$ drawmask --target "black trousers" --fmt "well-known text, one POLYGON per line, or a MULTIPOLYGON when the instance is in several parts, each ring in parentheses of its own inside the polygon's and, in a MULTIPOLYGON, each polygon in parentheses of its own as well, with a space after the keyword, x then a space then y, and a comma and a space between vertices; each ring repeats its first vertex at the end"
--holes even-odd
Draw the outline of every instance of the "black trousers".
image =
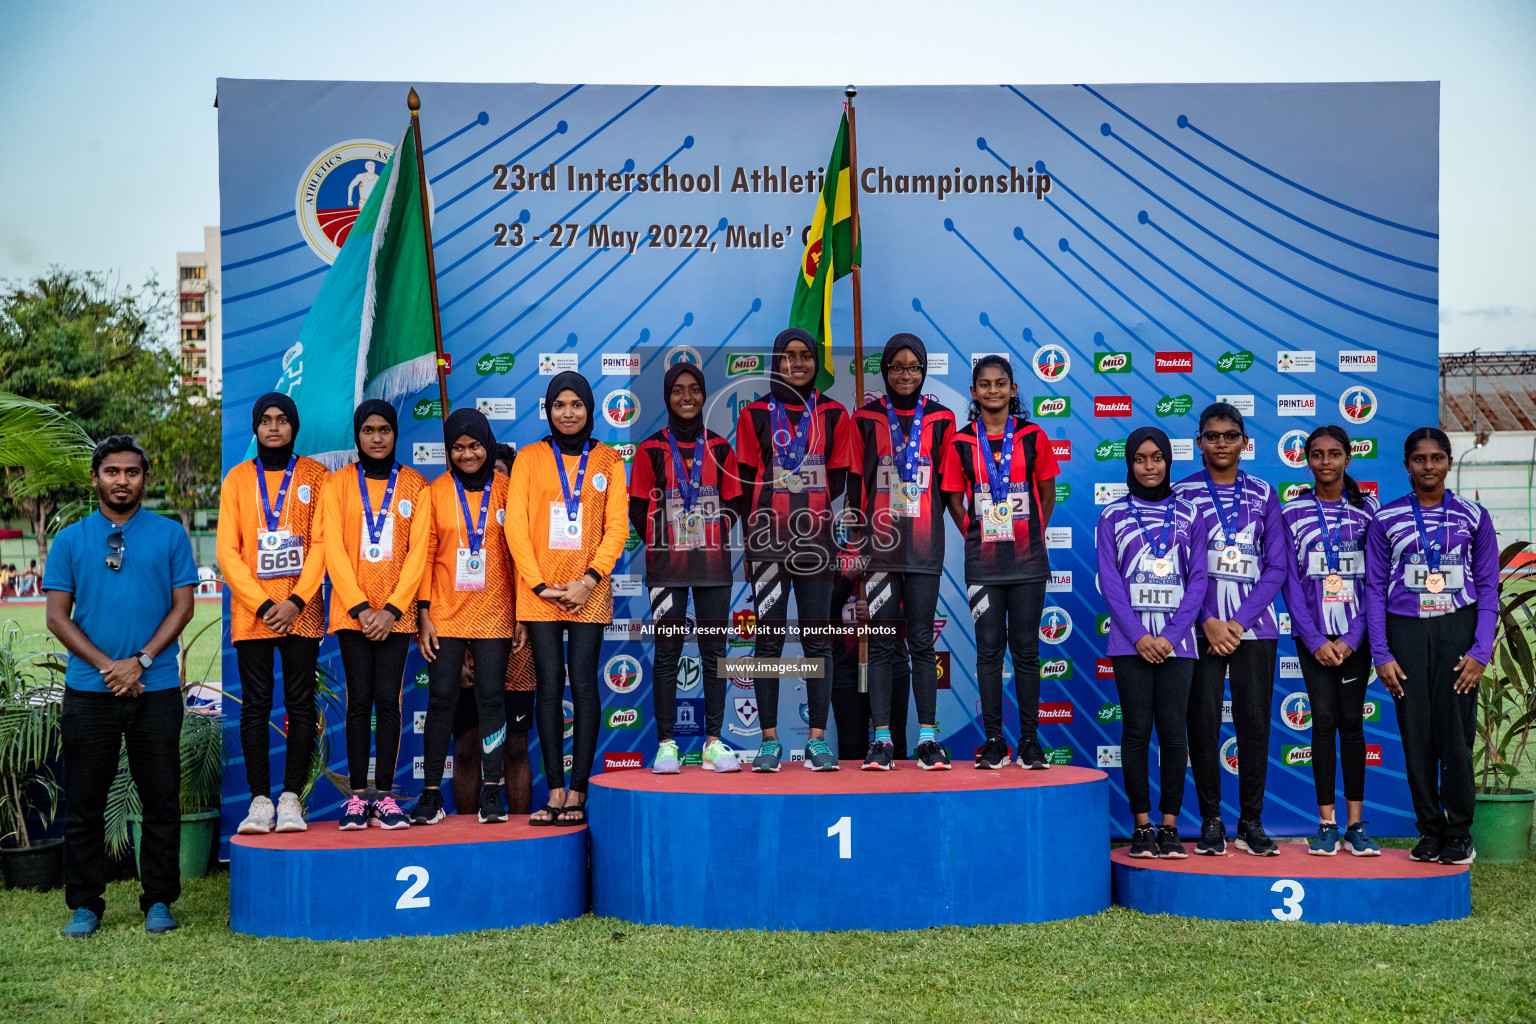
POLYGON ((1337 765, 1342 766, 1345 801, 1363 801, 1366 770, 1366 745, 1363 725, 1365 693, 1371 667, 1371 658, 1368 641, 1363 639, 1360 647, 1340 666, 1323 666, 1301 642, 1297 644, 1298 656, 1311 710, 1312 764, 1317 800, 1321 807, 1336 804, 1335 776, 1337 765), (1334 748, 1337 735, 1338 759, 1334 748))
POLYGON ((968 585, 968 598, 973 619, 977 654, 977 676, 985 737, 1003 737, 1002 709, 1003 705, 1002 668, 1005 651, 1011 652, 1020 725, 1018 745, 1021 750, 1037 742, 1040 681, 1039 656, 1039 628, 1043 609, 1046 582, 997 585, 968 585))
POLYGON ((1390 652, 1406 674, 1403 697, 1394 698, 1405 761, 1405 771, 1420 834, 1465 837, 1469 832, 1475 810, 1475 779, 1472 754, 1476 725, 1478 690, 1459 695, 1454 691, 1455 665, 1475 641, 1477 607, 1469 606, 1445 616, 1427 619, 1387 614, 1387 639, 1390 652))
MULTIPOLYGON (((729 624, 731 585, 703 587, 656 587, 650 589, 652 622, 658 626, 662 624, 681 625, 686 619, 689 589, 692 590, 696 623, 722 628, 729 624)), ((653 706, 659 742, 672 739, 676 712, 676 685, 679 662, 684 648, 683 640, 658 640, 654 643, 653 706)), ((710 637, 700 636, 697 641, 702 663, 702 681, 705 703, 705 731, 707 736, 719 737, 723 723, 727 683, 718 672, 719 660, 727 656, 727 643, 723 633, 710 637)))
POLYGON ((1188 706, 1188 752, 1202 818, 1220 818, 1221 767, 1220 762, 1222 711, 1226 675, 1230 675, 1232 710, 1239 760, 1239 794, 1242 819, 1256 821, 1262 817, 1266 782, 1277 649, 1277 639, 1242 640, 1231 656, 1213 654, 1203 636, 1198 642, 1198 656, 1188 706))
POLYGON ((428 664, 429 692, 424 741, 424 781, 426 787, 440 787, 446 759, 451 746, 454 712, 459 698, 466 650, 472 651, 475 663, 474 688, 482 739, 481 774, 484 785, 501 786, 503 779, 506 728, 504 690, 512 639, 508 637, 463 639, 440 636, 435 659, 428 664))
POLYGON ((536 720, 547 785, 553 790, 565 785, 563 696, 568 678, 574 712, 572 769, 568 788, 575 792, 586 793, 596 751, 602 708, 598 677, 604 629, 603 623, 579 623, 560 621, 530 621, 525 623, 533 652, 536 675, 536 720))
POLYGON ((156 903, 173 903, 180 895, 180 736, 185 712, 179 688, 173 687, 128 697, 66 689, 61 714, 66 815, 64 876, 66 901, 71 910, 85 907, 101 917, 105 906, 103 898, 106 883, 105 816, 108 795, 119 765, 120 751, 126 746, 129 768, 140 797, 143 817, 139 851, 142 912, 156 903))
POLYGON ((393 788, 402 728, 401 704, 403 677, 411 636, 405 633, 391 633, 382 641, 370 641, 361 630, 345 629, 336 632, 346 680, 346 739, 349 776, 352 790, 361 790, 367 787, 371 738, 376 749, 374 783, 377 792, 388 794, 393 788))
POLYGON ((905 645, 894 642, 871 642, 869 646, 869 693, 872 721, 878 727, 889 725, 892 716, 893 672, 897 662, 906 662, 910 670, 911 689, 915 698, 918 724, 934 725, 936 716, 937 664, 934 654, 933 624, 941 577, 936 575, 904 573, 871 573, 866 582, 866 594, 871 620, 883 622, 902 621, 905 627, 905 645))
MULTIPOLYGON (((870 737, 871 719, 870 694, 858 692, 858 654, 856 641, 839 639, 831 644, 833 677, 830 699, 832 716, 836 724, 838 756, 840 760, 859 760, 864 757, 870 737)), ((905 640, 897 640, 899 656, 892 663, 891 694, 889 717, 895 759, 908 759, 907 726, 912 676, 910 659, 899 654, 905 652, 905 640)), ((834 581, 831 606, 834 618, 838 616, 854 592, 854 583, 840 574, 834 581)))
POLYGON ((300 794, 308 781, 311 760, 317 737, 316 668, 321 640, 293 635, 278 638, 235 641, 241 688, 240 734, 248 785, 252 796, 271 796, 269 733, 275 686, 275 655, 281 655, 283 682, 283 706, 287 716, 286 749, 283 790, 300 794))
MULTIPOLYGON (((798 621, 804 625, 825 625, 830 616, 833 575, 826 571, 808 575, 797 572, 787 563, 748 561, 747 567, 748 582, 752 585, 756 619, 755 658, 776 658, 782 656, 784 640, 781 630, 786 624, 791 591, 796 602, 798 621), (764 624, 769 626, 769 635, 765 635, 764 624)), ((804 657, 826 659, 822 678, 806 678, 809 728, 823 731, 827 725, 831 691, 830 666, 831 644, 825 636, 807 636, 800 641, 804 657)), ((765 730, 776 729, 780 679, 767 677, 756 679, 755 686, 761 727, 765 730)))
POLYGON ((1151 811, 1149 780, 1150 739, 1155 725, 1159 746, 1159 812, 1178 815, 1183 802, 1186 768, 1186 718, 1195 663, 1193 659, 1171 657, 1155 666, 1137 655, 1112 657, 1116 685, 1122 709, 1122 766, 1126 792, 1132 814, 1143 814, 1151 811))

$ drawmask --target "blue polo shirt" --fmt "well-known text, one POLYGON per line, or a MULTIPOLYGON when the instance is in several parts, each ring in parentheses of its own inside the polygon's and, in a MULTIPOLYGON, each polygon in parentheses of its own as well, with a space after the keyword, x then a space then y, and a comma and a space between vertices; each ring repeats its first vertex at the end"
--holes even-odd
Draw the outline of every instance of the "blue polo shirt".
MULTIPOLYGON (((97 647, 114 660, 126 659, 144 647, 171 610, 174 588, 197 585, 198 574, 189 538, 179 523, 140 509, 122 526, 123 546, 121 570, 107 568, 108 537, 117 527, 98 511, 59 532, 49 550, 41 589, 68 592, 74 595, 73 619, 97 647)), ((178 641, 172 641, 140 678, 146 692, 179 686, 178 641)), ((79 658, 69 657, 65 680, 67 687, 80 691, 109 692, 98 670, 79 658)))

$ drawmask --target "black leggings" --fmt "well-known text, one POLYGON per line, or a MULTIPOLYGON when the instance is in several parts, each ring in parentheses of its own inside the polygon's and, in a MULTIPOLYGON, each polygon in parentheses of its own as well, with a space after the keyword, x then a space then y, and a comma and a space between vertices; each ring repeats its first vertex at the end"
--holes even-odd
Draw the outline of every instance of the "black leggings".
POLYGON ((1230 676, 1233 721, 1239 760, 1240 817, 1251 822, 1262 818, 1267 770, 1277 646, 1276 639, 1245 639, 1229 657, 1213 654, 1203 636, 1198 643, 1198 654, 1188 707, 1188 752, 1202 818, 1220 818, 1222 768, 1220 764, 1222 709, 1226 677, 1230 676))
POLYGON ((1477 607, 1471 605, 1444 616, 1424 619, 1388 613, 1386 623, 1388 647, 1405 674, 1402 697, 1394 698, 1405 763, 1405 772, 1420 834, 1461 837, 1468 835, 1475 810, 1475 775, 1472 755, 1478 703, 1478 689, 1460 695, 1454 691, 1455 665, 1475 642, 1477 607))
POLYGON ((283 676, 283 704, 287 716, 284 791, 301 793, 308 781, 318 718, 315 690, 320 639, 293 636, 235 641, 241 689, 240 734, 249 791, 253 797, 271 795, 269 733, 275 686, 275 656, 280 653, 283 676))
POLYGON ((505 707, 503 695, 512 640, 508 637, 463 639, 440 636, 435 659, 428 663, 429 693, 424 742, 425 787, 440 787, 446 758, 451 747, 454 712, 458 702, 466 649, 472 651, 475 663, 474 688, 482 739, 482 783, 499 787, 503 781, 503 751, 506 735, 505 707))
POLYGON ((364 790, 367 785, 371 736, 376 747, 374 786, 379 793, 392 791, 401 737, 401 700, 404 669, 412 636, 406 632, 391 633, 382 641, 370 641, 361 630, 345 629, 336 632, 346 679, 346 739, 349 777, 352 790, 364 790))
POLYGON ((1132 814, 1150 813, 1149 768, 1150 741, 1155 724, 1159 746, 1159 810, 1164 814, 1178 815, 1182 804, 1186 769, 1186 717, 1195 663, 1194 659, 1171 657, 1155 666, 1136 654, 1111 658, 1122 711, 1122 766, 1126 792, 1132 814))
POLYGON ((937 575, 875 572, 868 575, 866 593, 871 621, 905 621, 905 647, 899 642, 871 642, 869 659, 869 696, 872 721, 878 727, 892 725, 893 670, 898 661, 910 658, 911 682, 919 725, 934 725, 936 716, 937 664, 934 653, 933 625, 941 577, 937 575))
POLYGON ((1015 693, 1020 722, 1019 749, 1037 742, 1040 677, 1038 649, 1040 622, 1044 605, 1045 581, 1029 583, 969 585, 967 594, 973 619, 977 654, 977 677, 984 731, 987 738, 1003 738, 1002 708, 1003 704, 1002 668, 1005 650, 1011 652, 1015 679, 1015 693))
MULTIPOLYGON (((828 571, 805 576, 793 570, 788 563, 747 562, 748 581, 752 584, 756 618, 755 658, 779 658, 782 654, 789 599, 792 589, 797 608, 798 622, 804 626, 824 626, 830 618, 831 595, 834 578, 828 571), (764 635, 764 624, 772 626, 771 635, 764 635)), ((813 730, 824 730, 827 726, 831 689, 831 645, 826 635, 803 636, 800 640, 804 658, 825 658, 822 678, 806 678, 809 727, 813 730)), ((755 685, 760 723, 763 730, 776 729, 780 679, 764 677, 756 680, 755 685)))
POLYGON ((1365 693, 1371 667, 1369 643, 1362 639, 1362 644, 1340 667, 1323 666, 1301 642, 1296 646, 1310 706, 1312 739, 1312 766, 1318 805, 1331 806, 1336 803, 1335 776, 1337 762, 1342 768, 1345 801, 1363 801, 1366 770, 1366 746, 1363 724, 1365 693), (1339 761, 1335 756, 1335 733, 1338 738, 1339 761))
POLYGON ((534 657, 537 683, 536 719, 547 787, 558 790, 565 784, 563 695, 568 677, 574 711, 572 764, 569 790, 586 793, 598 742, 602 706, 598 682, 599 667, 605 624, 556 621, 525 621, 534 657))
MULTIPOLYGON (((833 680, 830 698, 831 713, 836 726, 837 752, 840 760, 856 761, 864 758, 870 737, 871 716, 870 694, 858 692, 857 641, 841 637, 831 643, 833 680)), ((908 759, 907 726, 912 677, 910 658, 905 657, 905 640, 899 638, 895 643, 897 656, 892 666, 889 722, 896 761, 908 759)), ((855 589, 853 584, 846 576, 838 575, 834 581, 831 606, 833 616, 849 621, 844 610, 855 589)))
MULTIPOLYGON (((654 665, 652 695, 658 742, 672 740, 676 711, 678 665, 684 646, 683 640, 658 640, 654 643, 654 665)), ((721 632, 709 637, 699 636, 697 641, 702 663, 702 681, 705 703, 705 734, 719 738, 723 722, 727 682, 719 675, 718 662, 728 654, 725 635, 721 632)), ((729 624, 731 585, 692 587, 696 623, 722 629, 729 624)), ((650 589, 652 624, 682 624, 686 619, 689 587, 655 587, 650 589)))

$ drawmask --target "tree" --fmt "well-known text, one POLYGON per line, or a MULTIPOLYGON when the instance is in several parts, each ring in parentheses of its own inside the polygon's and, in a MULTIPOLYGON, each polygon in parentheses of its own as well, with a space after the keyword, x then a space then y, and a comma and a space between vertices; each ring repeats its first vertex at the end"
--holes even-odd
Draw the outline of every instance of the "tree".
POLYGON ((216 504, 221 480, 221 450, 222 408, 219 399, 209 399, 200 387, 184 386, 171 399, 162 416, 148 429, 144 442, 152 460, 148 485, 163 495, 167 505, 176 510, 185 529, 190 533, 194 511, 216 504))
MULTIPOLYGON (((44 525, 53 515, 61 495, 80 494, 77 504, 84 505, 90 489, 90 465, 93 443, 74 420, 52 406, 0 392, 0 466, 6 470, 9 496, 18 506, 30 513, 39 509, 45 510, 44 525)), ((38 526, 39 563, 46 565, 47 540, 45 530, 38 526)))

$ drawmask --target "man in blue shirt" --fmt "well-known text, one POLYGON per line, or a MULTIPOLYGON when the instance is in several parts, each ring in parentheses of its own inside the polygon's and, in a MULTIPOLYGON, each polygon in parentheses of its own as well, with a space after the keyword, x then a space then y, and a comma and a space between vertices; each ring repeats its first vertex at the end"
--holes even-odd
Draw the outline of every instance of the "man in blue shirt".
POLYGON ((97 931, 105 906, 105 808, 123 742, 144 813, 140 843, 141 906, 148 931, 161 934, 177 927, 168 907, 180 893, 180 736, 184 711, 177 664, 178 638, 192 616, 197 569, 187 534, 177 523, 140 509, 148 463, 146 454, 128 435, 116 435, 96 445, 90 473, 100 501, 98 511, 60 532, 49 553, 41 589, 47 593, 47 627, 69 652, 62 716, 66 811, 65 862, 66 903, 75 912, 63 935, 84 938, 97 931))

